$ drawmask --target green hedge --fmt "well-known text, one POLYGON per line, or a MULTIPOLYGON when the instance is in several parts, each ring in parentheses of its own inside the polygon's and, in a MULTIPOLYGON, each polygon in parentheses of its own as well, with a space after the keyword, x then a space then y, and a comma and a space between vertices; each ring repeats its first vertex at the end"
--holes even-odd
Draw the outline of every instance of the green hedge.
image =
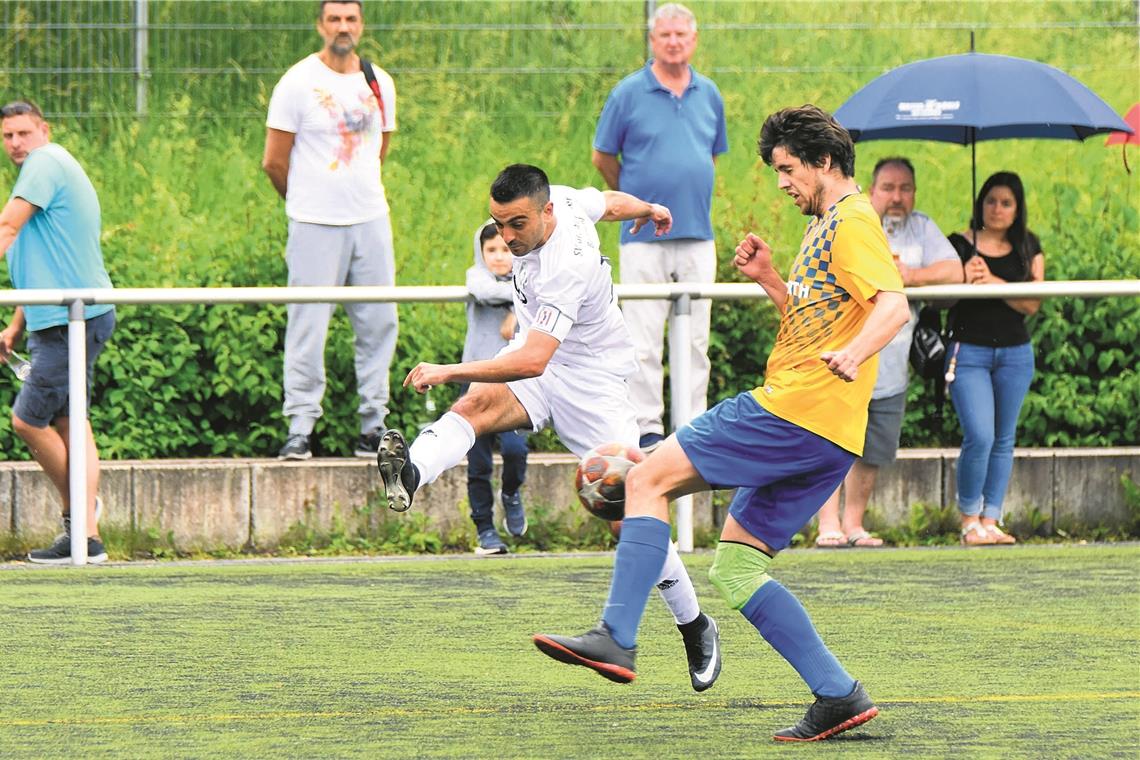
MULTIPOLYGON (((366 46, 373 57, 397 70, 401 123, 384 171, 393 213, 399 285, 462 284, 474 228, 486 215, 486 189, 499 167, 515 161, 538 163, 560 184, 601 186, 589 159, 594 120, 618 74, 638 67, 645 51, 638 27, 574 32, 572 24, 611 24, 638 17, 642 2, 614 3, 384 3, 384 24, 486 22, 486 29, 379 31, 366 46), (528 23, 556 21, 550 30, 516 31, 496 27, 522 8, 528 23)), ((1070 70, 1122 113, 1134 99, 1138 53, 1133 3, 909 4, 913 27, 900 26, 897 3, 829 4, 825 23, 817 3, 692 2, 703 26, 695 65, 714 76, 725 96, 731 149, 719 162, 713 212, 722 281, 740 280, 731 270, 732 248, 746 230, 762 233, 786 265, 799 242, 804 221, 756 158, 755 140, 764 115, 778 108, 812 101, 832 111, 870 77, 909 60, 964 50, 969 24, 978 25, 978 50, 1036 58, 1070 70)), ((242 75, 244 102, 232 103, 211 78, 183 75, 183 88, 166 87, 159 73, 151 105, 163 118, 59 120, 55 138, 78 155, 99 191, 104 211, 104 251, 113 280, 121 287, 281 285, 285 282, 283 209, 259 168, 263 142, 262 120, 221 116, 216 105, 261 114, 277 75, 242 75)), ((286 427, 280 411, 284 306, 121 307, 118 333, 97 366, 93 427, 107 457, 263 456, 276 452, 286 427)), ((1019 445, 1133 445, 1140 439, 1133 410, 1139 406, 1137 299, 1050 299, 1031 323, 1039 367, 1023 416, 1019 445)), ((1017 170, 1026 182, 1030 225, 1043 240, 1049 280, 1134 278, 1140 274, 1140 178, 1124 173, 1118 149, 1106 150, 1098 137, 1087 142, 1005 141, 978 145, 978 180, 999 169, 1017 170)), ((858 146, 857 178, 864 183, 876 158, 906 152, 918 167, 919 205, 948 232, 963 228, 969 204, 970 150, 942 144, 873 142, 858 146)), ((775 313, 766 301, 715 303, 710 401, 758 384, 775 332, 775 313)), ((390 423, 411 431, 428 418, 422 399, 398 386, 417 360, 457 361, 465 328, 462 305, 402 305, 390 423)), ((326 416, 317 427, 317 445, 324 454, 348 454, 357 432, 350 328, 339 310, 328 339, 326 416)), ((951 407, 938 419, 928 388, 912 384, 903 445, 954 445, 960 437, 951 407)), ((318 42, 302 30, 307 48, 256 33, 229 53, 242 65, 282 70, 318 42)), ((173 4, 162 12, 183 13, 193 5, 245 16, 290 13, 309 24, 312 8, 305 4, 173 4)), ((26 451, 0 417, 0 458, 26 458, 26 451)), ((616 254, 617 226, 602 225, 603 248, 616 254)), ((455 388, 441 388, 434 399, 441 410, 454 398, 455 388)), ((16 381, 6 374, 0 392, 11 399, 16 381)), ((14 170, 0 168, 0 187, 11 187, 14 170)), ((538 439, 540 449, 557 445, 549 434, 538 439)), ((18 87, 3 73, 0 88, 18 87)))

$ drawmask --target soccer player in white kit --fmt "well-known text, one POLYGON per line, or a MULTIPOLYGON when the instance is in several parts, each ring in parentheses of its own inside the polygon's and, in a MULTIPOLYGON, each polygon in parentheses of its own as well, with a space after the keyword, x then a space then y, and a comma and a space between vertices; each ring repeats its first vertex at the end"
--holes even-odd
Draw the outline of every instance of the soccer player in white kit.
MULTIPOLYGON (((506 167, 491 185, 490 214, 513 255, 514 309, 519 324, 515 339, 492 359, 445 365, 419 363, 403 382, 420 393, 443 382, 470 382, 470 389, 438 420, 422 431, 409 448, 399 430, 389 429, 382 436, 377 461, 391 510, 408 510, 416 491, 462 460, 479 435, 518 429, 540 430, 550 424, 566 446, 578 457, 593 447, 613 440, 636 448, 639 433, 626 379, 637 370, 632 341, 614 296, 610 263, 601 253, 595 222, 633 220, 635 231, 651 221, 660 235, 669 231, 672 221, 669 209, 622 192, 551 186, 544 171, 534 166, 517 164, 506 167)), ((712 686, 720 672, 719 634, 715 620, 701 612, 693 587, 675 547, 671 547, 658 587, 684 637, 692 687, 699 692, 712 686)))

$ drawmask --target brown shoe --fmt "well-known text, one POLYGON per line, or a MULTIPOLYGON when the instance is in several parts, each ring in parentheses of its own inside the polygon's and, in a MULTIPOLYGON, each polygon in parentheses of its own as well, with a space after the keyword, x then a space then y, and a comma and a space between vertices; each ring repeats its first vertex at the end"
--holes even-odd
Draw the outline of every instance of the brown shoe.
POLYGON ((982 526, 987 533, 993 538, 993 543, 1001 545, 1012 545, 1017 543, 1017 539, 1013 536, 1005 532, 996 524, 991 524, 982 526))
POLYGON ((974 546, 993 545, 997 542, 987 529, 978 522, 973 522, 961 528, 961 544, 965 546, 974 546))

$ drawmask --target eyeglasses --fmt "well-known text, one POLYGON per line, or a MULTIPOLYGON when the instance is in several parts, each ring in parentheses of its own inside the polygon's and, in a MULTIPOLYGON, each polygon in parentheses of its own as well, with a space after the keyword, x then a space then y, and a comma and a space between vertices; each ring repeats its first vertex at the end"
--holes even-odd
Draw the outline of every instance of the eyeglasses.
POLYGON ((35 105, 25 101, 13 101, 0 107, 0 117, 5 118, 28 114, 32 114, 39 118, 43 118, 42 111, 35 105))

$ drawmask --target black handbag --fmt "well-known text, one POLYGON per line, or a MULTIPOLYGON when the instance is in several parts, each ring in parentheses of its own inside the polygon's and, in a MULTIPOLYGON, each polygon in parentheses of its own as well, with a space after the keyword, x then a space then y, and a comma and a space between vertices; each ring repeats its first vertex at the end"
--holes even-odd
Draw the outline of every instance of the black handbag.
POLYGON ((917 324, 914 330, 909 352, 909 361, 915 373, 924 380, 936 379, 943 376, 946 345, 942 332, 942 322, 941 311, 927 305, 920 310, 917 324))

